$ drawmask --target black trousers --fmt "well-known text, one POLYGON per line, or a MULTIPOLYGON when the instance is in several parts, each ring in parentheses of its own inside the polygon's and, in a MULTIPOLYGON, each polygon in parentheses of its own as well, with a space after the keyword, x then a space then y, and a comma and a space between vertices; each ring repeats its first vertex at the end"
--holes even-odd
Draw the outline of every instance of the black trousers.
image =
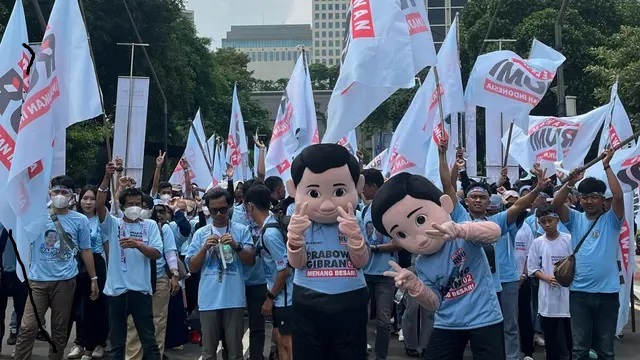
POLYGON ((519 290, 518 301, 519 311, 518 318, 520 342, 521 350, 525 356, 529 356, 532 357, 534 350, 534 340, 533 317, 531 297, 532 293, 531 288, 531 279, 527 278, 521 285, 519 290))
POLYGON ((474 360, 497 360, 506 358, 504 344, 503 322, 500 323, 493 325, 470 330, 449 330, 434 328, 428 343, 426 352, 425 359, 430 360, 462 360, 467 342, 470 342, 472 354, 474 360))
POLYGON ((571 359, 571 352, 572 344, 571 321, 570 317, 564 318, 553 318, 540 316, 542 329, 543 329, 545 337, 545 344, 546 360, 559 360, 562 358, 566 358, 571 359), (560 341, 564 341, 563 345, 560 341))
POLYGON ((111 348, 110 355, 110 359, 115 360, 125 360, 125 349, 127 330, 127 320, 129 315, 132 316, 143 350, 144 358, 148 360, 160 360, 159 351, 155 336, 155 329, 153 321, 152 300, 153 296, 134 291, 128 291, 121 295, 113 297, 109 297, 109 316, 111 348))
POLYGON ((2 272, 0 284, 0 319, 2 327, 0 330, 0 349, 1 347, 1 342, 5 334, 5 319, 6 309, 8 301, 8 297, 13 297, 13 302, 16 315, 16 325, 17 323, 18 333, 24 311, 27 298, 27 289, 25 283, 21 282, 18 278, 15 271, 10 272, 2 272))
POLYGON ((363 360, 368 359, 367 344, 367 333, 368 311, 366 303, 359 307, 346 309, 342 311, 330 313, 323 312, 295 301, 292 306, 292 326, 293 360, 363 360))

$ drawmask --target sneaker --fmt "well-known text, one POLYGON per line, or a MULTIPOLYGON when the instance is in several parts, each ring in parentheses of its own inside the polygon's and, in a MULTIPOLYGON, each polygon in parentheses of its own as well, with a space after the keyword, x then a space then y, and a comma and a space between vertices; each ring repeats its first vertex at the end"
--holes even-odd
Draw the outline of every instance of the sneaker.
POLYGON ((92 356, 90 355, 83 355, 80 360, 92 360, 92 356))
POLYGON ((398 333, 398 341, 403 342, 404 340, 404 338, 402 330, 401 329, 398 333))
POLYGON ((104 349, 102 346, 96 346, 96 348, 94 350, 91 355, 91 358, 96 359, 100 359, 104 357, 105 350, 104 349))
POLYGON ((533 357, 527 356, 525 356, 523 360, 534 360, 533 357))
POLYGON ((9 345, 15 345, 16 343, 17 338, 17 334, 13 333, 10 333, 9 337, 7 339, 6 344, 9 345))
POLYGON ((543 337, 540 334, 536 334, 534 337, 534 343, 539 346, 544 347, 545 347, 545 341, 543 337))
POLYGON ((371 345, 367 344, 367 351, 370 352, 372 351, 372 349, 371 345))
POLYGON ((590 359, 597 359, 598 357, 597 353, 593 350, 591 350, 590 349, 589 354, 590 359))
POLYGON ((84 349, 81 347, 75 344, 67 356, 68 359, 80 359, 84 354, 84 349))
POLYGON ((184 346, 182 345, 175 347, 171 350, 176 351, 182 351, 184 348, 184 346))
POLYGON ((12 360, 15 356, 15 347, 11 354, 11 355, 12 360))

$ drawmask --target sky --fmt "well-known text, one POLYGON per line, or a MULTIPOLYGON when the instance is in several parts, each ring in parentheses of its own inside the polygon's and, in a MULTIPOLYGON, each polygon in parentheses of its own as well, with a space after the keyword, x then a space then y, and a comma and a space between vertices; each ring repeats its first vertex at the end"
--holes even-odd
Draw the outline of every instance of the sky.
POLYGON ((312 12, 312 0, 185 0, 187 9, 194 10, 195 22, 198 35, 214 39, 212 46, 218 48, 221 44, 220 39, 224 38, 232 25, 311 24, 312 12))

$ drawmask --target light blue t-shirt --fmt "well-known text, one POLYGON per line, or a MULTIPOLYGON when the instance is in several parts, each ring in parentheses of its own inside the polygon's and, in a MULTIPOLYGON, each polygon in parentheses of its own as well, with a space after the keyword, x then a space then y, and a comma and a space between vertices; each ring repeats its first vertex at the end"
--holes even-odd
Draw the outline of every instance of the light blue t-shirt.
POLYGON ((98 216, 92 216, 94 217, 88 218, 90 229, 91 246, 93 254, 104 254, 104 244, 108 242, 107 238, 104 234, 100 226, 98 216))
POLYGON ((286 210, 286 216, 292 216, 294 214, 295 210, 295 202, 290 204, 289 204, 286 210))
MULTIPOLYGON (((464 207, 459 203, 457 203, 451 215, 452 220, 456 222, 475 221, 485 221, 481 219, 472 219, 470 215, 464 207)), ((502 291, 502 286, 500 280, 500 268, 496 253, 497 251, 496 242, 488 246, 492 246, 494 250, 495 257, 494 262, 495 272, 492 274, 495 292, 497 293, 502 291)), ((504 230, 501 225, 502 236, 504 236, 504 230)), ((490 221, 492 219, 488 218, 486 221, 490 221)), ((498 241, 498 242, 502 241, 502 237, 498 241)), ((500 214, 496 214, 495 216, 500 214)))
MULTIPOLYGON (((201 274, 198 293, 198 307, 200 311, 206 311, 235 308, 242 308, 246 306, 244 274, 240 259, 237 253, 233 252, 233 261, 224 269, 220 259, 219 247, 212 247, 208 252, 200 270, 201 274)), ((246 248, 250 248, 254 246, 248 227, 230 220, 228 227, 220 229, 216 228, 220 234, 230 233, 236 242, 246 248)), ((208 237, 212 235, 212 225, 206 225, 195 232, 192 240, 187 250, 186 261, 187 267, 192 257, 201 250, 208 237)))
POLYGON ((416 273, 420 280, 434 292, 440 300, 440 306, 435 313, 434 328, 453 330, 464 330, 475 329, 496 324, 503 320, 499 303, 494 288, 489 265, 481 244, 460 239, 445 242, 442 249, 435 254, 418 256, 416 260, 416 273))
POLYGON ((507 210, 505 210, 488 218, 489 220, 499 225, 501 229, 501 237, 495 245, 497 267, 499 270, 499 281, 502 283, 506 283, 519 281, 520 276, 517 270, 515 255, 515 238, 517 231, 517 227, 515 222, 511 224, 507 224, 507 210))
MULTIPOLYGON (((524 223, 528 225, 532 232, 534 238, 540 237, 545 234, 544 229, 538 224, 538 220, 535 215, 531 215, 524 220, 524 223)), ((569 234, 570 232, 562 222, 558 222, 557 230, 561 232, 569 234)))
POLYGON ((109 260, 106 283, 104 290, 105 295, 112 296, 119 296, 128 291, 137 291, 145 294, 152 295, 151 276, 151 261, 140 251, 132 248, 121 249, 119 239, 127 237, 131 237, 158 251, 163 254, 163 244, 158 226, 155 221, 148 219, 131 223, 107 214, 101 225, 102 230, 109 240, 109 260))
MULTIPOLYGON (((182 235, 176 222, 172 221, 168 223, 168 225, 173 236, 175 245, 177 249, 181 249, 183 245, 189 238, 182 235)), ((191 229, 193 229, 193 225, 192 221, 194 221, 193 219, 189 222, 191 226, 192 225, 191 229)), ((193 230, 191 230, 191 235, 193 232, 193 230)), ((196 221, 195 219, 196 223, 197 225, 197 219, 196 221)))
POLYGON ((170 224, 163 224, 162 228, 163 242, 163 247, 162 256, 156 260, 157 272, 156 271, 157 278, 163 277, 166 273, 165 266, 166 262, 165 255, 177 251, 173 232, 170 224))
MULTIPOLYGON (((61 281, 73 278, 78 275, 78 264, 73 252, 66 243, 58 232, 56 226, 53 221, 49 218, 39 237, 31 242, 31 261, 28 273, 29 280, 40 281, 61 281)), ((61 225, 70 240, 78 247, 78 251, 82 250, 91 249, 91 241, 89 227, 89 222, 86 216, 74 211, 69 211, 67 214, 57 215, 61 225)))
POLYGON ((362 269, 354 268, 349 258, 347 247, 347 238, 339 232, 337 223, 333 224, 321 224, 313 222, 304 234, 305 248, 307 255, 307 265, 301 269, 295 269, 294 284, 325 294, 338 294, 353 291, 367 286, 362 269))
MULTIPOLYGON (((576 261, 574 279, 570 287, 570 291, 579 291, 591 293, 618 293, 620 288, 619 272, 617 264, 618 242, 623 220, 618 218, 612 209, 602 215, 585 240, 579 250, 575 255, 576 261)), ((571 209, 569 215, 569 220, 565 224, 571 235, 572 247, 574 249, 590 227, 593 221, 588 220, 585 214, 571 209)))
MULTIPOLYGON (((267 283, 269 289, 273 288, 277 276, 279 272, 288 268, 287 253, 285 240, 281 231, 276 228, 270 227, 265 230, 264 235, 259 241, 258 249, 260 249, 259 257, 263 260, 264 267, 267 283)), ((277 307, 292 306, 293 278, 293 274, 290 274, 286 281, 285 287, 276 297, 274 304, 277 307)), ((278 222, 270 215, 264 222, 264 226, 278 222)))
MULTIPOLYGON (((267 283, 264 267, 263 260, 257 257, 254 265, 250 265, 242 264, 245 281, 245 285, 250 286, 259 285, 263 285, 267 283)), ((234 209, 233 221, 248 227, 251 233, 253 244, 255 245, 260 235, 261 228, 248 216, 243 205, 236 205, 234 209)))
MULTIPOLYGON (((381 245, 390 243, 392 240, 390 237, 384 236, 374 228, 371 218, 371 206, 367 206, 362 210, 366 211, 364 213, 358 212, 357 216, 362 220, 361 228, 363 236, 370 245, 381 245)), ((397 256, 395 252, 393 253, 381 253, 375 254, 371 253, 368 264, 363 269, 364 273, 368 275, 383 275, 383 272, 391 270, 389 263, 390 260, 397 262, 397 256)))

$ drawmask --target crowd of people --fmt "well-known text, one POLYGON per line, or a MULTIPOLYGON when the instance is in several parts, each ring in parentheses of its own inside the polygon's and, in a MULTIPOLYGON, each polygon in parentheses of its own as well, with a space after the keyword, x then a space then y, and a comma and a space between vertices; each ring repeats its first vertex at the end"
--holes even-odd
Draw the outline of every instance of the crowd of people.
POLYGON ((364 359, 371 355, 380 360, 387 359, 392 336, 404 342, 407 357, 431 359, 461 359, 469 342, 474 359, 532 360, 535 346, 545 349, 547 359, 588 359, 591 351, 600 359, 614 359, 619 283, 617 262, 617 242, 624 214, 623 192, 609 165, 614 152, 606 149, 603 164, 607 182, 583 177, 584 171, 574 171, 555 192, 553 179, 538 167, 530 171, 534 176, 511 183, 504 172, 496 184, 470 180, 466 173, 463 148, 451 168, 446 157, 446 141, 440 145, 440 190, 420 176, 401 173, 387 180, 380 170, 363 168, 362 158, 337 145, 320 144, 307 147, 291 164, 291 180, 264 176, 265 145, 258 141, 260 153, 255 179, 234 182, 234 167, 227 168, 225 183, 206 189, 190 181, 188 161, 181 159, 185 183, 176 184, 160 181, 164 154, 158 156, 151 192, 145 194, 124 171, 121 159, 107 163, 102 183, 77 189, 72 178, 61 175, 50 180, 50 220, 31 244, 27 273, 33 301, 28 300, 26 285, 17 278, 16 255, 3 227, 0 296, 1 336, 5 336, 7 297, 13 297, 14 313, 6 342, 15 345, 13 359, 30 359, 35 340, 46 340, 48 326, 56 349, 65 349, 75 322, 74 346, 69 353, 49 351, 49 359, 93 359, 108 356, 112 359, 162 359, 170 348, 177 350, 190 341, 202 345, 202 360, 216 359, 220 347, 225 359, 243 360, 244 319, 248 316, 250 360, 263 359, 266 321, 273 322, 271 359, 364 359), (575 277, 570 287, 561 286, 554 276, 554 264, 575 252, 575 277), (436 248, 432 235, 454 244, 464 240, 478 249, 462 246, 443 257, 449 247, 436 248), (417 208, 391 226, 390 213, 415 203, 417 208), (375 318, 375 338, 367 338, 366 323, 375 318), (43 319, 50 310, 50 325, 43 319))

